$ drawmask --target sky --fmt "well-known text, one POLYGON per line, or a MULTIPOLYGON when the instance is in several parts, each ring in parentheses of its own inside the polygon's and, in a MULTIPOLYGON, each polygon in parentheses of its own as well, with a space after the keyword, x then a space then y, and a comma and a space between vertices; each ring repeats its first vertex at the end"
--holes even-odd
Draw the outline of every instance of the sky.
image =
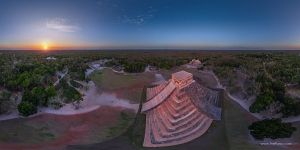
POLYGON ((202 50, 235 49, 247 50, 252 49, 261 49, 265 50, 274 49, 300 49, 300 0, 0 0, 0 49, 95 49, 198 49, 202 50))

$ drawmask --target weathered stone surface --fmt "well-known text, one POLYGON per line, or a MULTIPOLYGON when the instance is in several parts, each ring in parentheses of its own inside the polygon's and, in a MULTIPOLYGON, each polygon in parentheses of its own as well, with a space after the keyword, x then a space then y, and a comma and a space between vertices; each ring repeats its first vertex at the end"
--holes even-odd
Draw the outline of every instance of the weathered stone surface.
POLYGON ((146 124, 144 142, 144 147, 156 147, 171 146, 186 143, 204 134, 208 129, 214 119, 219 119, 221 111, 220 111, 218 98, 218 93, 202 86, 195 82, 191 74, 184 71, 181 71, 173 74, 171 79, 167 83, 148 89, 147 90, 147 102, 143 104, 142 112, 146 113, 146 124))

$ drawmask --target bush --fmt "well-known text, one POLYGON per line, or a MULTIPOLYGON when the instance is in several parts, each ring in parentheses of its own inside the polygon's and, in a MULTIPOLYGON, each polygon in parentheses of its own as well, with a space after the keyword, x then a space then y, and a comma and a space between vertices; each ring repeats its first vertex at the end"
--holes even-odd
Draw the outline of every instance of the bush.
POLYGON ((249 111, 253 113, 259 113, 261 111, 266 110, 269 105, 274 102, 274 97, 272 93, 270 92, 266 92, 268 93, 264 93, 257 96, 259 97, 257 97, 255 102, 250 106, 249 111))
POLYGON ((259 112, 267 109, 269 105, 276 101, 283 103, 285 99, 285 86, 283 82, 279 81, 272 81, 265 73, 261 73, 257 75, 256 80, 257 83, 260 83, 260 93, 257 97, 256 101, 250 106, 249 110, 253 113, 259 113, 259 112))
POLYGON ((50 86, 46 88, 46 92, 48 99, 52 97, 56 96, 56 90, 54 86, 50 86))
POLYGON ((124 66, 124 70, 127 72, 132 73, 144 72, 146 65, 143 63, 137 62, 133 62, 135 63, 129 63, 124 66))
POLYGON ((49 106, 55 109, 58 109, 64 106, 63 105, 61 102, 57 101, 50 101, 49 104, 49 106))
POLYGON ((10 108, 11 103, 10 99, 11 95, 11 93, 6 91, 3 91, 0 95, 0 114, 3 113, 7 112, 10 108))
POLYGON ((9 100, 12 94, 10 94, 12 93, 8 91, 4 91, 2 92, 1 92, 0 96, 0 100, 5 100, 3 101, 9 100))
POLYGON ((291 125, 291 123, 283 123, 282 124, 281 119, 266 119, 264 120, 255 122, 251 124, 248 128, 250 130, 250 134, 256 139, 262 140, 265 138, 277 139, 278 138, 287 138, 291 137, 292 133, 297 130, 296 129, 296 128, 291 125))
POLYGON ((84 70, 78 70, 75 72, 76 71, 72 72, 69 72, 69 74, 71 78, 76 80, 83 81, 85 80, 85 74, 84 70))
POLYGON ((37 103, 35 103, 33 104, 37 106, 40 105, 47 106, 48 102, 48 98, 47 96, 46 89, 43 87, 34 87, 31 91, 31 93, 34 99, 36 99, 37 103))
POLYGON ((29 102, 34 105, 37 106, 39 105, 39 100, 35 97, 34 96, 30 90, 25 90, 22 97, 22 102, 29 102))
POLYGON ((300 102, 298 102, 293 99, 289 97, 285 97, 285 99, 283 103, 285 105, 281 108, 281 112, 283 115, 283 117, 296 116, 298 116, 300 113, 300 102))
POLYGON ((274 81, 273 83, 272 81, 272 88, 274 92, 275 98, 276 100, 282 102, 284 101, 285 91, 285 87, 283 82, 278 81, 274 81))
POLYGON ((67 86, 68 87, 64 87, 63 91, 63 95, 66 99, 65 103, 66 101, 66 103, 73 102, 77 102, 82 100, 82 97, 80 93, 75 89, 73 87, 67 86))
POLYGON ((36 113, 37 111, 37 107, 31 103, 30 102, 22 101, 18 106, 18 110, 20 114, 24 116, 28 116, 36 113))

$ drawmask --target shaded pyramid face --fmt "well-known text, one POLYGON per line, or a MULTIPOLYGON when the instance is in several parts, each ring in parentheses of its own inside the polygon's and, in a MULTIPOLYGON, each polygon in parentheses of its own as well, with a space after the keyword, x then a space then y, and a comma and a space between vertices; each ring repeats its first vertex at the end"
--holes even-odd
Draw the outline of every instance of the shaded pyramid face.
MULTIPOLYGON (((147 97, 148 101, 143 105, 143 110, 146 114, 146 124, 144 142, 144 147, 156 147, 171 146, 185 143, 195 139, 199 137, 207 131, 211 124, 214 119, 204 111, 201 111, 194 103, 196 102, 191 97, 187 90, 192 89, 188 86, 195 84, 195 81, 191 82, 186 82, 190 84, 186 84, 184 88, 176 87, 172 79, 168 82, 155 87, 147 89, 147 97)), ((203 92, 198 94, 203 94, 203 92)), ((199 88, 198 86, 195 87, 199 88)))

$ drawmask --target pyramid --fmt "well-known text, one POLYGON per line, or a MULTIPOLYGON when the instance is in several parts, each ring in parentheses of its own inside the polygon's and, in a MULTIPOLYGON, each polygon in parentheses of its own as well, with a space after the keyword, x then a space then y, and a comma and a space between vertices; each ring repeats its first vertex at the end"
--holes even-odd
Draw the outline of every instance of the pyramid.
POLYGON ((147 89, 147 100, 143 105, 142 112, 146 114, 146 123, 144 140, 143 147, 157 147, 172 146, 185 143, 193 140, 204 134, 208 129, 213 121, 214 120, 221 120, 221 110, 219 102, 219 93, 203 86, 193 80, 193 75, 185 71, 182 71, 172 74, 172 78, 164 83, 147 89))

